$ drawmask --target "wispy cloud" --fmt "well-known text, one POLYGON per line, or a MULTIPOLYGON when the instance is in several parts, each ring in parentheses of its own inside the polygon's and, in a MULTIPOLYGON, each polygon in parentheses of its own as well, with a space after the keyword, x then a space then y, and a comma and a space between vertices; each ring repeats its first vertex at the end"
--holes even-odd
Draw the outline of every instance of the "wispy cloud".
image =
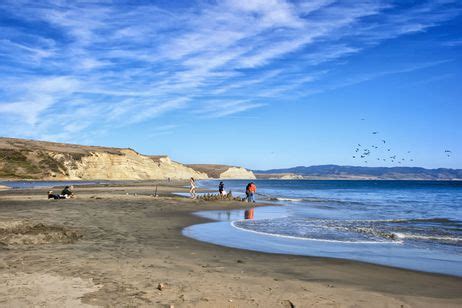
POLYGON ((218 101, 208 101, 207 103, 203 104, 198 108, 194 109, 193 113, 197 114, 203 117, 210 118, 218 118, 227 116, 247 111, 253 109, 265 106, 265 103, 255 103, 248 100, 233 100, 229 101, 222 100, 218 101))
MULTIPOLYGON (((174 112, 188 112, 194 106, 193 115, 203 117, 222 117, 266 106, 269 98, 277 99, 290 91, 306 90, 306 85, 327 75, 321 64, 332 63, 358 53, 385 40, 422 31, 446 21, 461 13, 456 1, 424 1, 416 5, 398 8, 384 1, 343 1, 325 0, 303 1, 269 0, 230 0, 214 2, 202 1, 181 6, 162 7, 154 4, 136 4, 107 1, 22 1, 5 0, 0 3, 0 16, 9 16, 11 22, 2 26, 0 44, 0 115, 4 120, 0 125, 3 130, 19 136, 63 138, 80 134, 90 126, 103 130, 113 126, 132 125, 174 112)), ((365 79, 357 77, 343 82, 343 86, 365 79)), ((333 87, 324 87, 325 92, 333 87)))

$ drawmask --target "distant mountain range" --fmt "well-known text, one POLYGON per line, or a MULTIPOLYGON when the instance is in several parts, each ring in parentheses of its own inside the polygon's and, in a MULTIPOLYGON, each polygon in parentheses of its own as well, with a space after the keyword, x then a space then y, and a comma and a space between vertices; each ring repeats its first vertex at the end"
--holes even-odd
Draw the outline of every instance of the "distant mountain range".
POLYGON ((445 168, 431 169, 427 169, 419 167, 370 167, 350 166, 328 165, 319 165, 315 166, 299 166, 291 168, 282 169, 260 170, 252 170, 258 178, 306 179, 372 179, 395 180, 462 180, 462 169, 449 169, 445 168))

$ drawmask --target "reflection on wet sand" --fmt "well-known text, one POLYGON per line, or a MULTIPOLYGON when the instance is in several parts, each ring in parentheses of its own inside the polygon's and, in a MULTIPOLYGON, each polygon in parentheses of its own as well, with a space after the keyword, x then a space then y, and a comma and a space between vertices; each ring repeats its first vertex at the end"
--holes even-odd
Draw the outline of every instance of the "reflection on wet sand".
POLYGON ((250 220, 254 219, 254 208, 250 208, 250 209, 245 210, 244 214, 244 218, 246 219, 250 219, 250 220))

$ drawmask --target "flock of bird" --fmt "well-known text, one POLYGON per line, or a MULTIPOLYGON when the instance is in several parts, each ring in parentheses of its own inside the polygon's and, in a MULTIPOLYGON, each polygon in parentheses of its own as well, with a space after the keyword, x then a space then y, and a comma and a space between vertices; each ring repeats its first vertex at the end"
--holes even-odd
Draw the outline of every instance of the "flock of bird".
MULTIPOLYGON (((389 162, 394 163, 401 164, 407 161, 410 162, 414 162, 415 160, 414 158, 406 157, 408 158, 400 157, 391 151, 393 150, 387 145, 387 140, 381 139, 381 145, 371 145, 372 150, 358 143, 354 151, 353 159, 363 160, 367 165, 368 160, 372 159, 372 151, 381 149, 380 157, 376 157, 377 161, 389 162)), ((445 150, 444 153, 449 159, 452 154, 452 150, 445 150)), ((376 131, 373 131, 372 134, 377 135, 380 133, 376 131)), ((411 151, 407 151, 408 157, 410 153, 411 155, 411 151)))

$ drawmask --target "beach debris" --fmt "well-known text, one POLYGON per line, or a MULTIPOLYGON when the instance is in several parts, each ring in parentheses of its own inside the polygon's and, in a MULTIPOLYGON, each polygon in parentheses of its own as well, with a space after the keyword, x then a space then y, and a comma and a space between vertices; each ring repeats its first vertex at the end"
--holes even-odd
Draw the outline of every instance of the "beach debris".
POLYGON ((290 300, 285 300, 281 301, 281 304, 285 307, 295 308, 296 307, 294 303, 290 300))
POLYGON ((235 262, 240 263, 244 263, 244 261, 239 259, 235 262))
POLYGON ((166 285, 163 283, 159 283, 157 287, 157 288, 159 291, 163 291, 165 289, 166 285))

